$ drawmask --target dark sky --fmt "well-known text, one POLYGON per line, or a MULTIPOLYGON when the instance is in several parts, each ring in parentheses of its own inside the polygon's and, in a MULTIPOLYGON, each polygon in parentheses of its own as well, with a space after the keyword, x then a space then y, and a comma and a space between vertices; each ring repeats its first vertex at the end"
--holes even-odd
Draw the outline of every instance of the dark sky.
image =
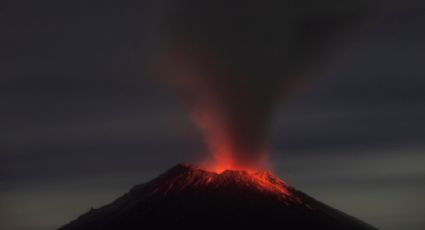
MULTIPOLYGON (((201 136, 174 95, 153 79, 147 67, 155 11, 151 1, 83 1, 16 1, 0 6, 0 228, 13 230, 36 229, 53 229, 73 219, 93 206, 98 207, 111 201, 134 185, 146 181, 178 162, 195 162, 204 158, 206 150, 201 136)), ((420 1, 410 1, 395 6, 375 25, 369 28, 333 56, 333 61, 315 78, 301 85, 300 89, 281 104, 279 114, 274 122, 271 143, 273 149, 272 160, 277 174, 290 183, 320 200, 383 229, 424 229, 425 195, 425 106, 425 4, 420 1)))

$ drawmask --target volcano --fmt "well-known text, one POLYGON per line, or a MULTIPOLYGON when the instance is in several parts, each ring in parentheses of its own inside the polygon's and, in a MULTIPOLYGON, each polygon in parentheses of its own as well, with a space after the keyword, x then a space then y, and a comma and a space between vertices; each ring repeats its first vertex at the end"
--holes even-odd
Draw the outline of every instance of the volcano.
POLYGON ((93 209, 70 223, 60 228, 60 230, 98 230, 163 229, 253 229, 317 230, 321 229, 332 230, 368 230, 376 228, 328 206, 293 188, 267 171, 256 172, 239 170, 226 170, 220 173, 208 171, 195 166, 179 164, 150 182, 133 187, 129 192, 111 203, 98 209, 93 209))

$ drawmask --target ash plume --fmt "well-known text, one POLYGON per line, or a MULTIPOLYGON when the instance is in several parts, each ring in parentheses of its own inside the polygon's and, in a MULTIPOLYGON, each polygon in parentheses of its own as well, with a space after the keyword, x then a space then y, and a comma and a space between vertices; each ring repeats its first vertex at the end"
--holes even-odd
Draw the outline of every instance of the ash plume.
POLYGON ((191 112, 192 116, 205 135, 208 144, 218 163, 229 168, 246 167, 256 167, 261 163, 266 151, 265 142, 270 119, 280 100, 292 90, 294 80, 311 75, 311 70, 321 65, 328 54, 343 40, 350 37, 352 29, 367 21, 375 8, 373 1, 357 0, 344 1, 338 0, 278 0, 274 1, 198 0, 170 0, 162 3, 165 12, 160 24, 158 58, 156 69, 177 91, 181 95, 191 112))

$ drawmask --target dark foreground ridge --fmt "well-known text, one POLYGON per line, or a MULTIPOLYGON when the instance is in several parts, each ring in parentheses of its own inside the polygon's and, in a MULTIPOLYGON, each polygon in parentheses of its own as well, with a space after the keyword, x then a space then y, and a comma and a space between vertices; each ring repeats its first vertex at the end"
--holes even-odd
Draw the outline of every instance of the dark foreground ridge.
POLYGON ((297 230, 364 230, 377 229, 373 227, 317 201, 305 194, 292 188, 276 177, 267 172, 261 172, 251 173, 243 171, 226 171, 219 174, 213 172, 209 172, 193 166, 179 164, 157 178, 147 183, 135 186, 126 194, 106 206, 91 210, 70 223, 60 228, 60 230, 111 230, 176 229, 274 229, 297 230))

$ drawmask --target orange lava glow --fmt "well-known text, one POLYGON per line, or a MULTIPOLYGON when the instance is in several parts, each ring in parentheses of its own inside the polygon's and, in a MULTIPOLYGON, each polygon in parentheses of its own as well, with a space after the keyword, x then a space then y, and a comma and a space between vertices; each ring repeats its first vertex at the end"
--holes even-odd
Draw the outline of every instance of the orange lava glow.
POLYGON ((228 170, 231 171, 243 171, 252 174, 257 172, 261 170, 259 169, 238 163, 237 162, 233 157, 232 155, 227 152, 226 153, 220 152, 222 153, 218 153, 214 154, 214 157, 215 161, 202 164, 202 168, 206 171, 213 172, 219 174, 220 174, 228 170))
MULTIPOLYGON (((214 172, 220 174, 227 170, 232 171, 243 171, 252 174, 260 172, 268 171, 268 167, 266 167, 265 161, 252 162, 250 163, 246 162, 242 162, 236 159, 234 155, 230 151, 222 152, 218 152, 214 153, 214 159, 213 161, 201 164, 202 168, 207 171, 214 172)), ((267 156, 264 153, 263 156, 267 156)))
POLYGON ((289 196, 290 194, 287 189, 287 184, 271 173, 270 171, 266 170, 262 167, 254 167, 240 164, 235 160, 230 152, 219 152, 214 155, 216 161, 212 163, 207 163, 201 164, 202 170, 212 173, 206 182, 207 184, 214 183, 214 179, 218 176, 222 175, 228 172, 231 173, 236 173, 244 175, 251 180, 249 182, 256 184, 256 187, 261 190, 265 190, 286 195, 289 196))
POLYGON ((235 175, 241 175, 239 183, 247 183, 255 186, 255 188, 262 191, 266 191, 274 193, 283 195, 286 197, 290 197, 292 192, 288 191, 288 185, 283 181, 268 171, 252 169, 253 168, 246 168, 238 167, 234 165, 227 165, 217 164, 213 167, 200 167, 205 171, 209 173, 209 175, 205 181, 205 184, 212 184, 222 176, 235 175))

